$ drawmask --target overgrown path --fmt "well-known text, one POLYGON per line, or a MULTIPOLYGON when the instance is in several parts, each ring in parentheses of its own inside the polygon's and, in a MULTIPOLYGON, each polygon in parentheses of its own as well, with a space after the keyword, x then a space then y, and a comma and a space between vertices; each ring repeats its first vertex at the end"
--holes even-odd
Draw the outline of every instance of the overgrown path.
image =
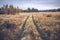
POLYGON ((18 35, 17 35, 15 40, 21 40, 23 32, 25 28, 26 23, 29 17, 28 15, 27 17, 23 24, 22 23, 22 27, 19 32, 18 35))
POLYGON ((16 37, 16 40, 40 40, 40 38, 43 40, 47 40, 45 37, 45 35, 41 29, 40 29, 35 20, 33 16, 31 15, 29 16, 28 16, 22 25, 21 29, 16 37), (28 18, 29 18, 29 19, 28 20, 28 18))
POLYGON ((39 35, 36 29, 32 20, 32 15, 30 15, 28 20, 27 21, 26 26, 26 30, 24 30, 24 38, 23 36, 22 40, 40 40, 38 36, 39 36, 39 35))
POLYGON ((34 18, 32 14, 32 19, 37 31, 39 32, 37 33, 39 33, 42 40, 47 40, 45 36, 46 36, 41 29, 41 27, 40 29, 34 18))

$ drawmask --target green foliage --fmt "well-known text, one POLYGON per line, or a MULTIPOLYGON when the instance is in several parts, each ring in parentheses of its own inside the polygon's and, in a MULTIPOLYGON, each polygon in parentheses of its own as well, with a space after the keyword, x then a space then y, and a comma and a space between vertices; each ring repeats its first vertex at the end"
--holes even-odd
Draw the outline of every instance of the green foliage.
POLYGON ((24 12, 39 12, 38 9, 33 8, 31 9, 32 8, 27 8, 27 10, 21 10, 24 12))

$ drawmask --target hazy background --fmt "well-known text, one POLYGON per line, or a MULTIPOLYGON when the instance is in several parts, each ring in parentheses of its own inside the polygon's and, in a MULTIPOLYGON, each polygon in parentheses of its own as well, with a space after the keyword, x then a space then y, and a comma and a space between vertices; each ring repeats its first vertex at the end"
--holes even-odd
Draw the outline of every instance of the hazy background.
POLYGON ((3 5, 3 4, 7 4, 10 5, 11 4, 15 6, 16 8, 17 6, 21 9, 25 9, 30 8, 36 8, 40 10, 50 9, 59 8, 60 8, 60 0, 0 0, 0 7, 4 6, 3 5))

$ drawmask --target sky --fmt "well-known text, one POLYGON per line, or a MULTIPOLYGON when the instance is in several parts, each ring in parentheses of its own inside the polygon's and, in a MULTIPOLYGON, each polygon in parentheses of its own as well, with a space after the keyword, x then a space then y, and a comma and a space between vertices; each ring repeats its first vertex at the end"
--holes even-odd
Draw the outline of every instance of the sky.
POLYGON ((4 3, 6 6, 6 4, 10 5, 11 4, 15 6, 16 8, 17 6, 21 9, 25 9, 30 8, 35 8, 41 10, 52 9, 56 8, 60 8, 60 0, 0 0, 0 7, 2 7, 4 3))

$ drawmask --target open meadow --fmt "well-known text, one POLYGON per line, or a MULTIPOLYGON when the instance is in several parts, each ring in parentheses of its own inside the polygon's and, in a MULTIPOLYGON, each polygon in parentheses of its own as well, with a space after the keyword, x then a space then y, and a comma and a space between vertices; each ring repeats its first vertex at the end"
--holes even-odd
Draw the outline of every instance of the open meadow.
POLYGON ((15 15, 10 15, 4 14, 2 15, 1 13, 0 18, 0 40, 60 40, 60 12, 24 12, 26 13, 23 12, 15 15))

